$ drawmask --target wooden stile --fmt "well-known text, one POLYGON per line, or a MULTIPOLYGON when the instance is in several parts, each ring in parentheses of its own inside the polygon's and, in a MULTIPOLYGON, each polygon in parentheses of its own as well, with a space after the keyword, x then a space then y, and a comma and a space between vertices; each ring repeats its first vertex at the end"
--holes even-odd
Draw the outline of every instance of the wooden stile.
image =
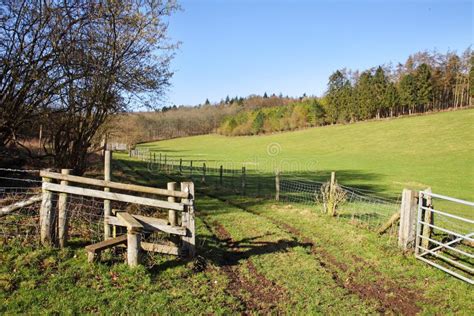
MULTIPOLYGON (((162 219, 132 214, 132 216, 142 224, 145 230, 150 231, 159 231, 180 236, 186 236, 186 227, 168 225, 168 221, 162 219)), ((106 218, 109 224, 117 226, 126 227, 126 224, 121 220, 115 216, 111 216, 106 218)))
POLYGON ((121 236, 109 239, 101 242, 86 246, 85 249, 88 255, 88 262, 93 262, 99 255, 103 250, 108 249, 115 246, 128 243, 127 242, 127 235, 121 235, 121 236))
POLYGON ((184 210, 184 205, 177 203, 172 203, 165 201, 148 198, 116 193, 110 192, 105 192, 97 190, 68 186, 61 186, 60 184, 56 184, 45 182, 43 184, 43 189, 55 192, 62 192, 72 194, 105 199, 106 199, 149 206, 180 211, 184 210))
POLYGON ((144 227, 143 225, 130 214, 126 212, 117 212, 116 217, 122 221, 125 225, 126 226, 129 233, 137 233, 142 231, 144 227))
POLYGON ((187 197, 187 194, 180 191, 170 191, 165 189, 149 187, 138 185, 121 183, 88 178, 84 177, 69 175, 63 175, 59 173, 48 172, 44 170, 40 172, 40 176, 44 178, 54 179, 59 180, 65 180, 70 182, 102 187, 107 187, 111 189, 115 189, 120 190, 137 192, 157 195, 166 196, 171 196, 179 198, 183 198, 187 197))

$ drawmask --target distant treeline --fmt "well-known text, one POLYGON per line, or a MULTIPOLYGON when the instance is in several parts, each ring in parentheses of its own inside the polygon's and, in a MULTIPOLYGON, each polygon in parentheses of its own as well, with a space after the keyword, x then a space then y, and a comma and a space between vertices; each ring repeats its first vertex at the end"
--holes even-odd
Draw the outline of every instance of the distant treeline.
POLYGON ((470 47, 461 54, 450 52, 443 54, 436 52, 421 52, 411 55, 404 64, 392 65, 383 65, 362 71, 355 71, 344 69, 335 71, 329 78, 327 91, 321 98, 305 96, 294 98, 272 95, 227 98, 214 105, 207 100, 204 104, 197 107, 173 107, 165 108, 159 113, 136 114, 127 116, 128 120, 132 119, 137 122, 128 125, 138 134, 132 142, 152 140, 211 133, 218 133, 226 135, 251 135, 339 123, 347 123, 364 120, 443 110, 450 108, 456 108, 472 105, 474 94, 474 70, 472 66, 474 58, 470 47))

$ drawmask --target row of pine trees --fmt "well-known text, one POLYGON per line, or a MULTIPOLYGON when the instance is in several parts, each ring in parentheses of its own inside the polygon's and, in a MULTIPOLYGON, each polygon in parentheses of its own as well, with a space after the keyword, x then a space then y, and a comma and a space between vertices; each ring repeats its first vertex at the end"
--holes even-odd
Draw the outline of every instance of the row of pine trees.
POLYGON ((243 106, 241 110, 225 119, 220 126, 218 132, 227 135, 251 135, 338 123, 346 123, 364 120, 444 110, 450 108, 457 108, 472 105, 474 94, 474 58, 472 50, 468 48, 461 56, 453 52, 442 54, 435 52, 421 52, 410 56, 404 64, 379 66, 361 72, 343 69, 335 71, 329 78, 327 91, 322 98, 310 97, 305 96, 288 104, 257 108, 247 108, 243 106))

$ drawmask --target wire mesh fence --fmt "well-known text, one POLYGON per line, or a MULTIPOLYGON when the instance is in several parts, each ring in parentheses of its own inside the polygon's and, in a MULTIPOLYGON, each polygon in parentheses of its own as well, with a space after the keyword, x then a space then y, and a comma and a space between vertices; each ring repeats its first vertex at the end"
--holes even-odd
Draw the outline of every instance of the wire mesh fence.
MULTIPOLYGON (((165 174, 175 179, 185 179, 193 181, 200 188, 222 197, 241 196, 268 199, 275 199, 277 194, 279 201, 302 205, 323 212, 325 208, 322 190, 326 182, 321 182, 299 177, 290 173, 282 174, 276 179, 275 174, 260 172, 255 169, 248 169, 237 164, 213 162, 216 167, 209 167, 207 162, 200 161, 197 166, 195 161, 191 162, 181 159, 174 159, 144 150, 135 150, 131 155, 147 164, 147 168, 150 172, 165 174), (277 193, 277 185, 279 189, 277 193)), ((401 196, 389 198, 380 196, 377 192, 337 184, 344 196, 342 200, 337 207, 336 217, 340 220, 346 220, 356 225, 371 229, 375 229, 390 219, 392 215, 400 210, 401 196)), ((388 233, 395 233, 397 227, 393 227, 388 233)))
MULTIPOLYGON (((14 245, 18 244, 35 248, 40 245, 40 233, 41 181, 39 177, 39 170, 0 170, 4 179, 0 179, 0 219, 0 244, 5 245, 14 245), (36 196, 40 197, 35 202, 24 206, 11 208, 11 206, 16 205, 20 202, 27 201, 36 196)), ((104 200, 75 194, 68 194, 66 209, 68 221, 68 233, 69 246, 80 247, 104 240, 104 200)), ((111 201, 112 210, 124 211, 133 214, 156 217, 167 217, 169 211, 151 207, 146 207, 124 202, 111 201)), ((175 242, 168 233, 156 232, 142 232, 141 241, 156 244, 171 245, 175 242)), ((56 241, 59 234, 57 221, 59 217, 58 208, 59 194, 53 194, 51 199, 52 207, 52 239, 56 241)), ((159 261, 158 256, 152 252, 145 252, 142 259, 145 265, 152 266, 159 261)), ((119 262, 126 257, 126 249, 116 248, 108 259, 119 262)), ((114 237, 128 233, 124 227, 115 226, 113 230, 114 237)))

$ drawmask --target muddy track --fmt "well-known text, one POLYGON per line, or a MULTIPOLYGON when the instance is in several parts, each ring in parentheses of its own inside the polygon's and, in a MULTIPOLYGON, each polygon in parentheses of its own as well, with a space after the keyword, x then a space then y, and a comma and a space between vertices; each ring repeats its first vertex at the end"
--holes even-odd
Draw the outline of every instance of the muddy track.
MULTIPOLYGON (((217 242, 224 245, 225 249, 219 263, 220 270, 224 272, 229 281, 226 291, 240 302, 242 308, 241 313, 250 315, 253 311, 263 314, 269 314, 278 313, 278 303, 283 302, 288 302, 289 298, 286 290, 274 282, 267 279, 265 276, 258 272, 254 264, 249 260, 245 260, 245 263, 234 264, 245 258, 239 254, 239 249, 235 246, 236 242, 232 238, 229 232, 219 223, 215 220, 211 225, 204 218, 200 218, 206 227, 212 234, 212 238, 217 242), (248 270, 250 277, 244 275, 239 271, 244 265, 248 270)), ((198 255, 195 265, 194 272, 199 272, 208 268, 207 259, 198 255)), ((151 178, 142 172, 135 170, 126 163, 127 167, 138 175, 146 179, 151 180, 151 178)), ((176 180, 168 176, 171 180, 176 180)))
MULTIPOLYGON (((266 219, 274 224, 282 230, 296 237, 303 243, 311 244, 311 252, 320 266, 331 275, 336 284, 366 301, 375 301, 379 304, 377 311, 382 314, 392 314, 415 315, 422 310, 415 303, 426 300, 421 295, 414 290, 403 286, 383 276, 378 272, 374 270, 374 273, 377 277, 376 281, 365 283, 358 282, 358 277, 361 271, 359 270, 348 272, 349 268, 345 263, 339 261, 331 254, 323 248, 318 246, 314 241, 304 235, 296 228, 288 224, 265 215, 258 213, 239 204, 207 192, 201 190, 197 190, 199 193, 218 200, 249 213, 266 219)), ((229 291, 240 298, 238 293, 240 288, 248 289, 252 296, 261 297, 260 289, 255 289, 255 284, 250 284, 242 279, 235 270, 235 267, 224 265, 223 269, 231 281, 231 283, 229 291)), ((233 241, 228 233, 221 225, 216 224, 216 231, 217 237, 221 240, 225 240, 230 248, 233 241)), ((249 310, 259 310, 259 306, 257 302, 253 302, 247 298, 247 301, 243 301, 244 306, 249 310)), ((362 261, 367 266, 371 265, 362 259, 353 257, 354 261, 362 261)), ((135 172, 141 176, 149 178, 140 172, 135 172)), ((268 280, 262 283, 272 286, 268 280)), ((271 302, 274 298, 270 297, 267 300, 271 302)), ((226 260, 232 260, 235 258, 227 258, 226 260)), ((166 177, 175 180, 169 176, 166 177)))
MULTIPOLYGON (((337 285, 367 301, 377 301, 379 306, 377 311, 383 314, 390 313, 409 315, 415 315, 422 310, 415 303, 426 300, 419 293, 414 290, 396 283, 392 280, 386 278, 376 271, 373 271, 377 278, 376 282, 364 283, 358 282, 358 276, 361 272, 360 269, 353 272, 348 272, 349 268, 345 263, 339 261, 331 254, 323 248, 318 246, 314 241, 304 235, 296 228, 288 224, 265 215, 258 213, 239 204, 204 192, 200 192, 230 205, 241 209, 254 215, 262 217, 271 222, 284 231, 296 237, 303 243, 312 245, 311 252, 315 257, 319 264, 330 274, 337 285), (340 274, 350 275, 344 277, 340 274)), ((354 257, 355 261, 362 261, 367 267, 371 264, 359 257, 354 257)))
POLYGON ((204 223, 218 241, 223 244, 227 250, 223 255, 221 259, 220 266, 221 270, 225 273, 229 281, 226 291, 241 302, 243 308, 242 312, 249 315, 252 311, 264 314, 269 314, 278 312, 278 303, 288 301, 287 291, 275 283, 269 280, 263 275, 259 273, 254 265, 250 260, 237 264, 241 258, 239 254, 239 249, 234 246, 236 243, 232 238, 228 231, 219 223, 214 221, 211 225, 203 219, 204 223), (244 275, 239 270, 244 266, 247 268, 250 275, 244 275))

